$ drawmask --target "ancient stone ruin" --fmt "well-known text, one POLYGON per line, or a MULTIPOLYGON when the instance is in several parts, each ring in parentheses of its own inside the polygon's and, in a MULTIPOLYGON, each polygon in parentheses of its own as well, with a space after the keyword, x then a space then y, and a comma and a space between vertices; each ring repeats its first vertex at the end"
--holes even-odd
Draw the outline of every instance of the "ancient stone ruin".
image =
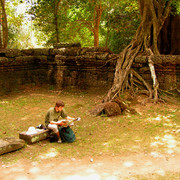
POLYGON ((5 137, 7 138, 0 139, 0 155, 10 152, 15 151, 24 147, 25 145, 25 141, 21 139, 16 139, 13 137, 5 137))
MULTIPOLYGON (((31 84, 40 86, 44 84, 48 84, 60 89, 68 87, 73 87, 83 89, 96 88, 108 90, 111 86, 113 81, 115 68, 118 55, 112 53, 109 49, 100 47, 98 48, 93 47, 85 48, 79 46, 81 45, 61 45, 54 48, 36 49, 26 49, 22 50, 12 49, 0 50, 0 95, 17 90, 21 87, 27 84, 31 84)), ((170 56, 160 55, 162 56, 154 56, 154 61, 158 80, 160 84, 160 88, 167 90, 172 89, 180 84, 180 55, 170 56)), ((152 80, 146 56, 136 58, 132 67, 147 81, 152 85, 152 80)))
MULTIPOLYGON (((12 49, 0 50, 0 95, 6 94, 19 89, 20 88, 25 85, 32 84, 36 86, 47 85, 53 86, 59 89, 70 87, 79 88, 84 90, 89 88, 108 90, 111 86, 113 82, 116 63, 118 55, 112 53, 109 49, 100 47, 99 48, 91 47, 85 48, 80 46, 80 44, 63 44, 58 45, 53 48, 37 49, 23 49, 25 50, 12 49)), ((180 87, 180 55, 169 56, 161 55, 159 56, 154 56, 153 59, 157 76, 161 89, 168 90, 180 87)), ((100 115, 104 113, 108 116, 118 115, 125 111, 131 111, 132 114, 136 112, 126 106, 120 101, 116 99, 113 102, 103 103, 97 106, 90 112, 94 115, 100 115)), ((151 74, 149 70, 148 61, 146 56, 141 56, 136 58, 132 66, 143 78, 146 81, 150 84, 152 84, 151 74)), ((24 146, 24 141, 6 138, 1 140, 0 155, 12 151, 14 151, 24 146)), ((29 140, 31 144, 34 142, 33 137, 29 140)))

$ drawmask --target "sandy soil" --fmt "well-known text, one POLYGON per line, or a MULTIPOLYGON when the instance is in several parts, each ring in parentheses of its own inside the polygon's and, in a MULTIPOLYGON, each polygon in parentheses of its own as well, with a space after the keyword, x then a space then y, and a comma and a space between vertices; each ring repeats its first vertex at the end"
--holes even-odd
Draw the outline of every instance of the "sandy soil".
POLYGON ((156 174, 165 178, 167 173, 180 173, 180 155, 176 154, 159 154, 154 152, 149 154, 132 154, 125 157, 120 157, 114 156, 108 157, 103 155, 95 159, 92 158, 92 157, 80 159, 71 158, 73 159, 66 159, 58 157, 53 157, 36 161, 24 160, 20 160, 14 164, 9 165, 1 164, 0 173, 0 179, 3 180, 51 180, 51 179, 56 180, 56 179, 71 180, 78 179, 76 180, 86 179, 101 180, 99 179, 110 180, 115 180, 122 179, 136 175, 144 175, 146 176, 156 174))
MULTIPOLYGON (((61 158, 63 157, 53 153, 48 156, 43 155, 36 160, 19 159, 16 163, 12 164, 4 164, 0 161, 0 180, 55 180, 59 179, 68 180, 75 180, 73 179, 82 180, 116 180, 130 178, 128 179, 134 180, 139 179, 132 176, 141 175, 148 177, 152 176, 155 174, 160 176, 164 179, 166 179, 166 175, 170 172, 171 173, 178 173, 180 178, 180 154, 175 153, 169 154, 160 154, 156 152, 152 152, 148 154, 130 154, 127 156, 107 156, 103 154, 95 158, 91 157, 87 157, 80 159, 70 158, 72 159, 61 158)), ((143 113, 142 106, 136 105, 136 109, 139 113, 143 113)))

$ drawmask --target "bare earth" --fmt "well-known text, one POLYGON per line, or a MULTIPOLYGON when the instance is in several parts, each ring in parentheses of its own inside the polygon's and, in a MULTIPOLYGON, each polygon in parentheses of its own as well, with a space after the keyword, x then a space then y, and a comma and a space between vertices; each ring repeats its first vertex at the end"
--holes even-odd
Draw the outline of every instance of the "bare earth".
MULTIPOLYGON (((40 155, 37 160, 20 159, 16 163, 12 164, 7 163, 7 164, 0 162, 0 180, 54 180, 58 179, 69 180, 92 180, 110 180, 129 179, 134 180, 141 179, 137 177, 138 175, 147 177, 142 180, 149 179, 147 178, 153 179, 153 173, 164 179, 172 180, 166 177, 168 173, 176 173, 176 179, 180 179, 180 151, 172 152, 174 153, 161 154, 157 152, 146 153, 139 153, 127 154, 123 156, 119 156, 102 154, 95 158, 86 156, 81 159, 71 158, 64 158, 62 154, 58 154, 52 147, 52 150, 48 153, 40 155)), ((141 106, 136 106, 136 111, 141 112, 142 110, 141 106)), ((64 146, 61 143, 60 146, 64 146)))
POLYGON ((150 154, 132 154, 125 157, 118 157, 116 156, 106 157, 102 155, 95 159, 91 158, 75 159, 76 158, 68 159, 57 157, 45 158, 41 160, 35 161, 33 162, 29 160, 19 160, 17 163, 9 165, 1 164, 0 173, 0 180, 27 180, 31 179, 36 180, 51 180, 62 179, 66 180, 79 179, 77 180, 85 179, 89 179, 98 180, 102 179, 107 180, 125 179, 134 175, 142 175, 146 176, 156 174, 165 178, 168 172, 176 173, 180 173, 180 156, 176 154, 170 154, 172 155, 164 154, 159 154, 154 152, 150 154))

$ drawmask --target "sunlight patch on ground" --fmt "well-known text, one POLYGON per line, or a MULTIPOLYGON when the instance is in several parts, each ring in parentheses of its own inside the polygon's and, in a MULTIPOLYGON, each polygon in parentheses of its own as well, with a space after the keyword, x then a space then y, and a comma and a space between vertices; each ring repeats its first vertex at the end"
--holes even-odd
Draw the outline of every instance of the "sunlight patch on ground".
POLYGON ((86 169, 86 172, 90 173, 94 173, 96 171, 93 169, 86 169))
POLYGON ((135 164, 132 162, 126 162, 122 164, 124 165, 123 166, 127 167, 131 167, 135 164))
POLYGON ((153 163, 151 161, 147 161, 145 164, 145 166, 152 166, 153 163))
POLYGON ((101 144, 104 146, 104 150, 109 151, 109 148, 110 144, 106 142, 106 143, 101 144))
POLYGON ((148 118, 147 120, 151 122, 161 121, 162 120, 162 116, 160 115, 156 116, 158 117, 152 118, 148 118))
POLYGON ((22 117, 21 120, 27 120, 28 118, 28 116, 24 117, 22 117))
POLYGON ((158 122, 163 120, 167 122, 168 122, 172 121, 169 119, 172 115, 165 116, 161 115, 158 115, 154 118, 148 118, 147 120, 151 122, 158 122))
POLYGON ((147 118, 147 121, 156 123, 163 122, 163 125, 169 127, 173 127, 174 125, 177 129, 178 127, 176 123, 172 123, 172 120, 169 118, 171 118, 175 115, 171 114, 171 115, 163 116, 164 115, 159 115, 153 118, 147 118))
POLYGON ((162 157, 162 154, 161 154, 157 152, 151 152, 150 155, 155 158, 159 158, 162 157))
POLYGON ((161 169, 160 169, 156 171, 157 174, 163 176, 165 176, 165 171, 161 169))
POLYGON ((50 176, 43 176, 41 175, 37 177, 33 180, 53 180, 56 179, 50 176))
POLYGON ((168 148, 175 148, 176 146, 176 141, 172 135, 165 135, 163 139, 161 140, 164 142, 165 142, 168 148))
POLYGON ((52 148, 51 150, 50 148, 50 151, 41 155, 40 158, 42 159, 46 159, 50 158, 55 157, 59 154, 58 153, 56 149, 52 148))
POLYGON ((0 104, 8 104, 10 102, 6 101, 0 101, 0 104))
POLYGON ((29 178, 25 176, 19 176, 14 179, 16 180, 28 180, 29 178))
POLYGON ((90 174, 92 175, 83 176, 79 175, 75 175, 69 176, 63 179, 66 180, 99 180, 102 178, 97 174, 90 174))
POLYGON ((19 172, 23 172, 24 170, 24 168, 18 167, 13 167, 15 168, 11 168, 8 173, 10 172, 12 173, 16 172, 15 173, 19 172))
POLYGON ((109 176, 104 179, 106 180, 120 180, 118 177, 114 176, 109 176))
POLYGON ((178 142, 176 141, 174 136, 170 134, 168 134, 164 135, 161 139, 159 136, 155 137, 156 138, 154 139, 159 141, 155 141, 151 143, 152 148, 153 147, 155 147, 159 148, 161 146, 165 147, 166 149, 167 147, 166 153, 170 154, 174 153, 175 149, 177 148, 178 142))
POLYGON ((29 172, 32 173, 36 174, 36 173, 40 172, 40 169, 38 167, 34 167, 30 169, 29 172))
MULTIPOLYGON (((170 114, 166 116, 158 115, 157 117, 153 118, 149 118, 146 120, 153 122, 158 122, 156 123, 162 122, 164 127, 169 128, 167 127, 172 128, 173 126, 173 129, 171 130, 168 129, 164 130, 165 135, 163 137, 157 136, 154 138, 152 143, 150 144, 152 148, 153 147, 159 148, 161 147, 166 148, 166 153, 171 154, 175 152, 179 152, 179 148, 178 146, 180 143, 180 142, 176 140, 176 133, 177 135, 180 131, 179 126, 175 123, 172 122, 171 117, 175 115, 172 114, 170 114)), ((176 112, 177 110, 178 109, 173 109, 172 112, 176 112)), ((157 156, 155 154, 151 156, 157 156)))

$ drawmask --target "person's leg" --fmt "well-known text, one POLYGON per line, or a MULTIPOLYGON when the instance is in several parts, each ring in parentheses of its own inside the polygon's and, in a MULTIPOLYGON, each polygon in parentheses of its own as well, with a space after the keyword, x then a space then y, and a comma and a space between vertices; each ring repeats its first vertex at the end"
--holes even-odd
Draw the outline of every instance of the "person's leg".
POLYGON ((58 126, 53 124, 49 124, 48 127, 48 129, 52 130, 53 132, 57 134, 58 138, 58 143, 61 143, 61 140, 58 128, 58 126))

